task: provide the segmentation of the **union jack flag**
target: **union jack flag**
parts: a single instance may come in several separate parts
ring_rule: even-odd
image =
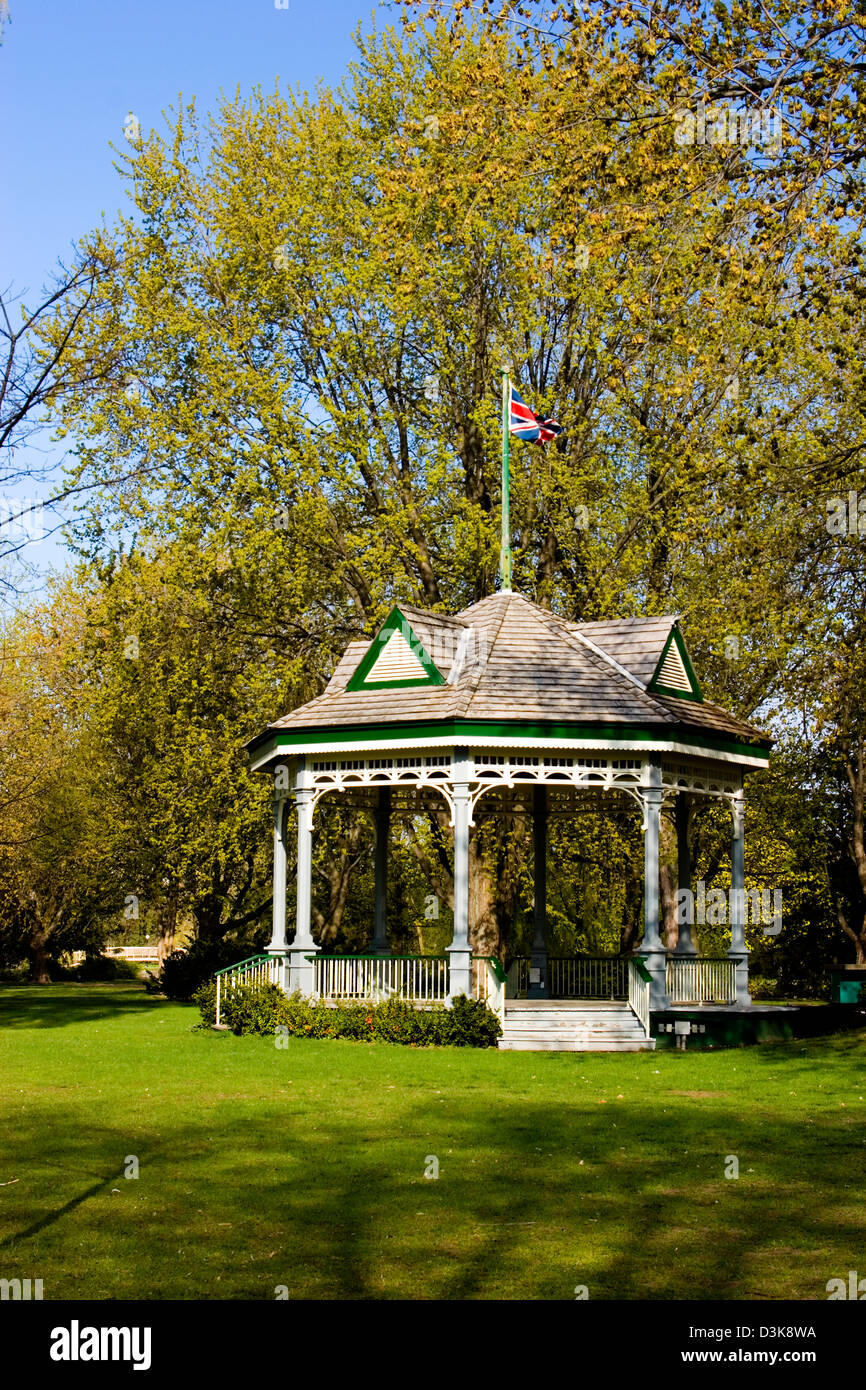
[[[509,434],[528,441],[545,445],[561,433],[562,427],[552,418],[540,419],[515,391],[513,384],[510,384],[510,415]]]

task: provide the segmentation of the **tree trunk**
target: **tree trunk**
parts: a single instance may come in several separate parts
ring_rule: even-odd
[[[842,930],[853,942],[855,950],[855,964],[859,966],[866,966],[866,916],[862,921],[859,933],[849,924],[846,914],[841,904],[837,903],[836,912],[838,923]]]
[[[50,984],[50,976],[48,967],[47,935],[39,928],[31,935],[28,947],[28,952],[31,982],[37,984]]]
[[[164,914],[161,914],[159,936],[157,944],[158,960],[160,969],[164,963],[165,958],[173,952],[175,940],[178,906],[176,889],[172,889],[168,897]]]
[[[473,953],[486,956],[494,955],[501,958],[501,935],[497,909],[497,890],[496,857],[493,846],[489,845],[489,836],[483,833],[477,824],[470,836],[469,851],[469,935]]]

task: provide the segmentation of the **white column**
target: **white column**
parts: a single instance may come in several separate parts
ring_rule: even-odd
[[[376,838],[375,849],[375,892],[373,954],[389,955],[389,946],[387,938],[387,877],[390,821],[391,817],[391,790],[387,787],[380,787],[378,793],[378,803],[374,816]]]
[[[296,924],[294,939],[289,949],[288,993],[299,992],[307,998],[315,993],[314,963],[306,958],[319,950],[313,940],[311,930],[311,888],[313,816],[315,792],[311,774],[304,761],[300,759],[293,794],[297,817],[297,869]]]
[[[731,944],[728,956],[736,962],[736,992],[738,1005],[748,1006],[752,1003],[748,989],[748,952],[745,939],[745,856],[744,836],[745,802],[744,794],[741,789],[731,801],[732,823],[730,912]]]
[[[469,751],[463,748],[454,748],[452,756],[452,793],[454,813],[454,920],[452,942],[448,948],[449,962],[449,999],[461,994],[472,996],[471,949],[469,939],[469,828],[471,801]]]
[[[272,938],[267,951],[281,955],[286,949],[286,909],[287,863],[286,835],[287,805],[285,795],[276,792],[273,804],[273,879]]]
[[[650,988],[650,1009],[667,1008],[666,967],[667,955],[659,934],[659,859],[660,825],[663,797],[661,763],[656,757],[644,765],[642,796],[644,811],[644,933],[639,950],[652,977]]]

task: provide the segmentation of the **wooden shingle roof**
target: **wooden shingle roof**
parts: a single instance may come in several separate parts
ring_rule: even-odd
[[[438,721],[519,721],[655,728],[668,739],[682,728],[767,746],[769,737],[714,704],[647,691],[677,619],[668,617],[577,624],[554,615],[515,593],[495,593],[452,617],[401,604],[398,610],[442,678],[442,683],[411,687],[346,689],[377,639],[351,642],[322,694],[277,720],[251,744],[283,731],[308,731]]]
[[[671,630],[677,621],[676,615],[653,618],[634,618],[618,621],[609,621],[580,624],[567,624],[587,637],[626,668],[644,684],[648,684],[655,672]]]

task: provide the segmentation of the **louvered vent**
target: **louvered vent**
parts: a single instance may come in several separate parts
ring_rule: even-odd
[[[679,651],[674,641],[670,645],[655,682],[661,686],[688,694],[693,694],[692,687]]]
[[[388,638],[364,681],[364,685],[414,680],[429,682],[429,676],[422,663],[401,632],[395,629]]]

